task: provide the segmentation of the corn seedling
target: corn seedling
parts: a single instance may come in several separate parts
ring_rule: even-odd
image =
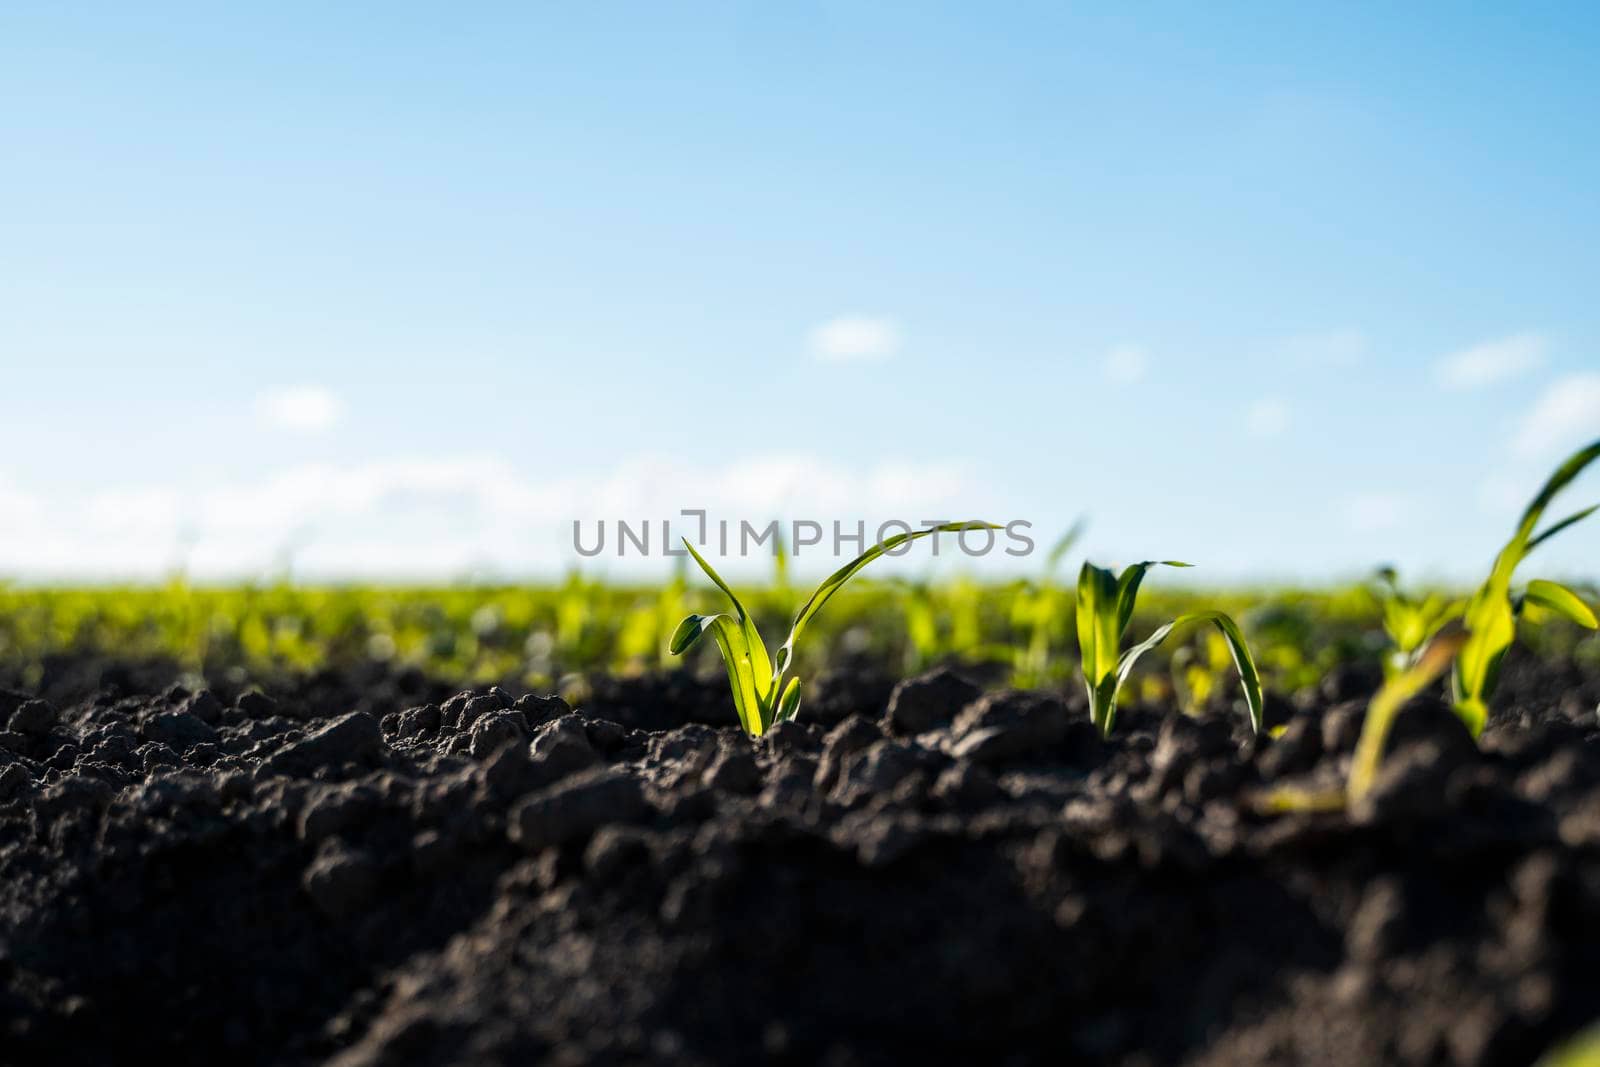
[[[791,587],[789,573],[789,558],[788,549],[782,533],[780,523],[775,536],[772,589],[780,595],[788,595]]]
[[[896,578],[891,580],[891,586],[897,593],[906,630],[907,638],[905,661],[907,669],[914,672],[922,670],[942,657],[946,651],[939,623],[939,614],[935,604],[931,585],[925,581],[914,581]]]
[[[908,580],[896,578],[887,583],[895,592],[905,624],[907,643],[905,661],[908,670],[920,671],[935,663],[961,658],[969,661],[1009,657],[1010,651],[985,640],[984,611],[986,589],[968,578],[958,578],[943,586],[937,586],[927,579]]]
[[[616,662],[625,671],[636,671],[648,666],[666,669],[670,664],[669,644],[671,636],[687,609],[688,590],[686,556],[674,557],[670,578],[655,592],[643,591],[624,618],[617,637]]]
[[[1461,614],[1464,605],[1432,591],[1420,597],[1408,594],[1400,587],[1396,570],[1386,565],[1378,571],[1376,593],[1380,607],[1383,627],[1393,646],[1384,659],[1385,677],[1394,677],[1415,662],[1422,649],[1445,625]]]
[[[1184,614],[1154,631],[1146,640],[1122,652],[1120,647],[1133,613],[1140,585],[1151,566],[1189,567],[1179,561],[1146,561],[1128,566],[1120,575],[1086,561],[1080,572],[1077,591],[1076,624],[1083,675],[1093,721],[1102,732],[1109,735],[1114,723],[1119,692],[1138,659],[1166,639],[1176,628],[1199,622],[1212,622],[1226,639],[1240,678],[1253,730],[1261,730],[1264,701],[1260,678],[1240,628],[1229,615],[1218,611],[1203,611]]]
[[[1291,785],[1278,787],[1253,797],[1252,806],[1262,814],[1317,813],[1343,811],[1358,801],[1370,790],[1376,779],[1395,718],[1406,703],[1422,693],[1447,670],[1467,639],[1466,633],[1458,626],[1450,626],[1430,639],[1408,664],[1385,680],[1368,704],[1347,781],[1343,787],[1309,789]]]
[[[1469,639],[1467,634],[1456,628],[1436,634],[1408,664],[1386,680],[1369,703],[1353,758],[1346,793],[1349,802],[1356,802],[1370,789],[1376,778],[1394,719],[1405,704],[1420,694],[1444,673]]]
[[[1468,636],[1456,660],[1452,683],[1455,710],[1475,737],[1482,733],[1503,657],[1515,638],[1516,623],[1525,605],[1532,603],[1593,630],[1598,626],[1595,614],[1573,591],[1552,581],[1531,580],[1520,595],[1514,596],[1511,589],[1514,572],[1523,559],[1544,541],[1593,513],[1600,505],[1591,506],[1564,518],[1535,535],[1534,530],[1554,497],[1600,455],[1600,440],[1570,455],[1553,473],[1524,512],[1512,538],[1499,553],[1488,578],[1469,598],[1462,617]]]
[[[735,708],[741,724],[750,736],[761,736],[775,723],[795,718],[800,705],[800,678],[794,677],[785,685],[783,680],[792,663],[794,647],[805,626],[841,587],[871,561],[922,536],[973,529],[1000,529],[997,525],[975,522],[954,522],[894,535],[873,546],[825,579],[796,614],[785,642],[770,657],[755,622],[736,595],[686,538],[683,543],[700,567],[733,604],[734,614],[690,615],[677,627],[670,644],[671,654],[682,655],[709,629],[716,641],[727,670]]]
[[[555,647],[557,655],[567,662],[581,662],[591,646],[594,634],[594,593],[597,583],[585,578],[577,568],[572,568],[563,583],[556,598]]]

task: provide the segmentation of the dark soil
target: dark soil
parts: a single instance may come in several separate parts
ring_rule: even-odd
[[[1441,703],[1420,701],[1403,712],[1378,788],[1351,813],[1265,817],[1250,801],[1264,786],[1338,782],[1359,728],[1362,677],[1336,678],[1294,712],[1278,740],[1248,738],[1237,721],[1125,708],[1112,741],[1098,739],[1077,696],[989,691],[942,671],[900,684],[859,672],[816,679],[802,721],[752,743],[737,733],[723,682],[679,675],[598,682],[581,714],[553,698],[496,689],[453,695],[421,676],[350,670],[271,686],[273,695],[170,689],[171,667],[62,659],[33,694],[0,692],[0,1056],[5,1063],[339,1064],[706,1063],[1525,1064],[1600,1012],[1600,678],[1575,667],[1512,657],[1492,725],[1477,748]]]

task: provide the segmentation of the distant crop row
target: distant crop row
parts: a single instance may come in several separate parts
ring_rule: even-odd
[[[533,687],[555,688],[594,672],[638,673],[677,665],[667,651],[671,634],[688,612],[711,608],[720,591],[690,586],[680,575],[656,587],[605,584],[576,574],[558,586],[409,588],[278,585],[214,588],[174,580],[163,585],[62,589],[0,586],[0,667],[35,680],[48,658],[74,652],[168,661],[198,679],[220,680],[228,672],[261,680],[318,668],[373,662],[416,667],[442,679],[467,684],[515,679]],[[803,659],[812,671],[863,663],[897,675],[948,661],[984,664],[989,673],[1028,687],[1074,683],[1072,590],[1039,580],[984,583],[961,577],[939,583],[861,579],[842,591],[808,627]],[[1133,625],[1215,604],[1234,614],[1248,635],[1265,683],[1285,693],[1311,685],[1337,664],[1378,660],[1385,642],[1376,587],[1352,586],[1341,589],[1197,592],[1159,588],[1142,594]],[[1150,657],[1159,666],[1135,679],[1140,698],[1203,706],[1215,697],[1229,659],[1219,635],[1196,637]],[[787,625],[797,604],[792,588],[735,586],[742,602],[766,631]],[[1547,640],[1565,641],[1558,629]]]

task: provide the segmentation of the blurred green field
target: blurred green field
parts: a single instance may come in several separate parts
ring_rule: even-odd
[[[24,686],[37,681],[50,657],[92,655],[130,662],[171,661],[183,677],[197,683],[282,678],[324,668],[379,663],[466,685],[516,679],[533,688],[581,689],[581,678],[600,672],[627,674],[680,667],[666,652],[669,635],[688,611],[717,609],[715,590],[676,579],[655,587],[603,584],[575,575],[554,585],[424,587],[266,585],[211,587],[175,580],[164,585],[75,588],[0,587],[0,663]],[[1029,687],[1077,684],[1071,587],[1018,581],[992,585],[959,579],[939,584],[860,580],[836,597],[809,630],[799,656],[809,672],[849,665],[904,675],[943,661],[984,665],[995,679]],[[1386,645],[1375,590],[1362,584],[1326,589],[1167,590],[1153,583],[1141,599],[1132,631],[1136,636],[1180,612],[1206,607],[1229,611],[1244,625],[1268,688],[1285,695],[1304,690],[1337,664],[1379,660]],[[1202,627],[1164,648],[1138,673],[1139,696],[1198,707],[1231,678],[1228,651],[1213,629]],[[1523,641],[1540,655],[1600,656],[1574,627],[1533,617],[1523,625]],[[796,589],[776,583],[739,591],[763,627],[779,633],[800,601]],[[716,670],[715,649],[702,648],[691,666]]]

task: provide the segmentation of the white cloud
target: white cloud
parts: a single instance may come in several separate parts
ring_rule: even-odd
[[[158,577],[184,557],[196,575],[221,578],[260,576],[290,547],[300,574],[451,579],[471,568],[500,573],[558,572],[572,563],[659,575],[663,560],[615,557],[615,522],[649,520],[652,548],[659,553],[663,519],[670,519],[675,533],[692,531],[695,520],[679,516],[684,508],[706,508],[710,520],[748,521],[758,528],[775,519],[839,520],[851,533],[858,518],[872,531],[883,520],[968,519],[994,502],[983,480],[964,462],[887,459],[873,464],[836,463],[806,454],[768,454],[709,470],[651,456],[621,463],[608,470],[548,478],[524,475],[497,456],[466,456],[366,463],[296,465],[266,476],[187,489],[157,485],[110,489],[81,500],[73,493],[41,495],[16,489],[0,474],[0,503],[9,521],[0,528],[0,575]],[[572,547],[572,521],[582,520],[587,544],[603,518],[611,534],[606,557],[579,561]],[[809,552],[815,562],[832,553],[831,541]]]
[[[1547,342],[1542,336],[1534,333],[1522,333],[1479,344],[1450,354],[1435,363],[1435,377],[1446,389],[1459,390],[1479,388],[1512,378],[1536,368],[1543,363]]]
[[[301,385],[265,389],[255,399],[256,416],[265,424],[275,428],[299,432],[311,432],[325,430],[336,424],[343,415],[343,403],[337,395],[324,387]]]
[[[1357,495],[1346,500],[1344,507],[1345,524],[1354,532],[1367,533],[1387,531],[1400,527],[1409,521],[1414,514],[1414,504],[1409,498],[1401,494],[1390,492],[1376,492]]]
[[[1115,384],[1124,385],[1133,385],[1144,379],[1148,371],[1149,361],[1147,352],[1139,346],[1124,344],[1111,349],[1104,358],[1104,373],[1107,380]]]
[[[170,489],[154,488],[126,488],[103,491],[88,497],[83,509],[87,520],[96,527],[118,532],[172,533],[177,529],[181,516],[180,496]]]
[[[1522,421],[1513,442],[1516,451],[1527,458],[1541,456],[1565,447],[1574,447],[1600,436],[1600,373],[1584,372],[1566,376],[1548,386]]]
[[[44,509],[40,500],[35,496],[19,488],[5,475],[0,474],[0,516],[4,516],[4,521],[0,525],[0,530],[25,526],[32,527],[41,521]]]
[[[1337,368],[1344,368],[1356,365],[1365,357],[1369,348],[1368,338],[1360,330],[1338,330],[1325,333],[1304,335],[1291,338],[1282,344],[1282,354],[1287,360],[1304,365]]]
[[[810,335],[810,347],[815,357],[827,361],[847,361],[884,359],[896,354],[901,349],[902,337],[900,326],[893,318],[877,316],[853,315],[831,319],[813,328]]]
[[[1287,402],[1279,397],[1266,397],[1257,401],[1251,406],[1246,415],[1245,426],[1251,436],[1264,439],[1278,437],[1287,430],[1291,421],[1291,410]]]

